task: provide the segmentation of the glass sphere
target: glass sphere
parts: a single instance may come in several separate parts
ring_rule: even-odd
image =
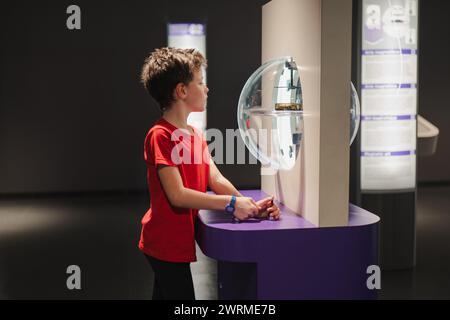
[[[293,167],[299,154],[303,132],[303,106],[302,91],[299,70],[292,57],[282,57],[267,62],[262,65],[252,74],[243,87],[238,104],[237,117],[241,136],[249,151],[265,166],[269,166],[275,169],[289,170]],[[350,106],[351,138],[350,145],[355,137],[359,126],[360,111],[358,97],[353,85],[351,83],[351,102]]]
[[[360,103],[358,95],[356,90],[352,82],[350,82],[351,86],[351,93],[350,114],[350,145],[352,144],[357,135],[360,123]]]

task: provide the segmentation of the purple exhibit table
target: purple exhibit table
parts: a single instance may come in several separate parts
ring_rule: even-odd
[[[218,275],[219,299],[373,299],[377,297],[376,290],[367,289],[367,266],[378,265],[378,217],[370,212],[350,204],[348,227],[316,227],[284,206],[279,204],[282,213],[280,221],[260,220],[247,220],[240,223],[232,223],[229,215],[222,211],[200,210],[196,239],[204,254],[218,261]],[[259,190],[243,190],[242,194],[258,200],[263,198],[267,195]]]

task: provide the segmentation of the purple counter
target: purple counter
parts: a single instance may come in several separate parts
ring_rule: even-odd
[[[375,299],[377,295],[376,290],[368,290],[366,283],[369,276],[366,272],[368,265],[378,265],[378,217],[370,212],[350,204],[349,209],[349,226],[318,228],[295,214],[283,205],[279,206],[282,213],[280,221],[260,220],[249,220],[238,223],[232,223],[229,215],[220,211],[200,210],[196,239],[204,254],[218,261],[218,273],[219,299]],[[244,190],[242,194],[258,200],[267,196],[261,190]]]

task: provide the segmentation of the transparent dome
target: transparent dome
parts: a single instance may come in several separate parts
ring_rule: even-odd
[[[351,83],[351,94],[350,115],[350,145],[352,144],[354,140],[357,135],[360,123],[360,103],[358,95],[356,90],[352,82]]]
[[[292,57],[283,57],[265,62],[250,77],[245,84],[239,99],[237,115],[240,133],[245,144],[251,153],[265,166],[270,166],[274,169],[280,169],[287,170],[293,167],[299,154],[303,132],[303,103],[300,77],[298,68]],[[359,125],[360,118],[359,101],[355,88],[351,83],[351,102],[350,106],[351,134],[351,144],[356,135]]]

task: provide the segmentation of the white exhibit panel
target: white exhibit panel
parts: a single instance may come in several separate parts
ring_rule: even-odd
[[[168,23],[167,27],[168,33],[168,46],[184,49],[189,48],[193,48],[197,50],[206,58],[206,28],[204,24],[192,23]],[[203,131],[206,129],[206,109],[202,112],[194,112],[190,114],[187,120],[187,123]],[[206,73],[204,69],[203,72],[204,81],[206,84]]]
[[[278,201],[316,226],[323,227],[347,226],[349,214],[348,208],[349,162],[350,119],[356,119],[356,114],[349,114],[351,66],[352,0],[273,0],[263,5],[262,28],[262,63],[285,56],[290,56],[297,64],[301,82],[302,121],[295,125],[296,117],[278,117],[271,125],[281,129],[273,141],[283,141],[279,144],[271,143],[279,154],[278,158],[279,169],[271,171],[262,166],[261,174],[261,190],[268,194],[273,194]],[[278,88],[277,97],[281,105],[288,97],[282,88]],[[265,88],[263,78],[262,97],[264,103],[269,92]],[[299,144],[299,151],[296,157],[294,146]],[[283,83],[283,76],[279,82]]]
[[[418,27],[418,4],[416,0],[363,0],[362,13],[361,87],[361,192],[389,192],[413,190],[416,186],[417,88],[417,63],[418,47],[417,43]]]

